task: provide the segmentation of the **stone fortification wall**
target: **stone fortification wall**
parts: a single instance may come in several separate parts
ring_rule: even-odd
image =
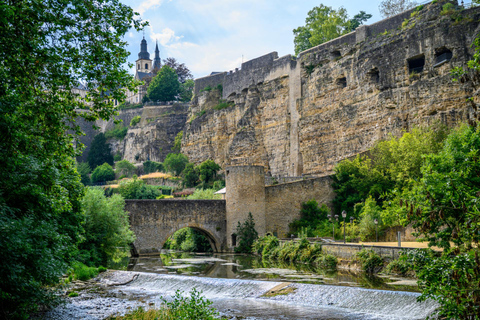
[[[301,203],[314,199],[321,205],[326,203],[330,208],[335,194],[331,185],[332,180],[329,176],[317,178],[265,187],[266,203],[266,231],[271,233],[279,237],[284,238],[289,236],[288,229],[288,225],[295,220],[301,218],[300,213]]]
[[[326,254],[330,254],[335,256],[341,259],[347,260],[351,260],[355,259],[357,253],[364,249],[371,249],[380,256],[388,260],[398,259],[402,251],[409,250],[413,250],[417,248],[395,247],[381,246],[377,246],[359,245],[330,243],[328,244],[322,244],[322,252]]]
[[[450,15],[440,15],[444,1],[428,4],[414,16],[411,10],[369,26],[363,26],[351,33],[300,53],[296,61],[290,57],[277,58],[275,52],[243,64],[241,70],[223,75],[223,97],[235,105],[218,111],[204,107],[218,102],[217,96],[193,102],[192,108],[198,116],[186,124],[182,150],[193,161],[198,163],[211,158],[224,167],[231,165],[261,164],[274,176],[324,175],[332,173],[335,164],[342,160],[367,151],[379,140],[387,137],[391,134],[398,135],[416,125],[423,125],[439,121],[451,126],[460,121],[479,119],[475,105],[465,100],[471,96],[476,104],[480,101],[471,81],[453,82],[450,72],[454,67],[466,65],[473,55],[472,42],[479,31],[480,7],[462,11],[463,19],[455,22]],[[440,62],[443,53],[447,53],[448,58]]]
[[[166,240],[177,230],[187,227],[191,227],[200,231],[205,234],[211,243],[214,251],[225,251],[225,223],[226,219],[225,200],[126,200],[126,205],[125,210],[129,212],[131,226],[136,236],[134,244],[136,251],[141,254],[154,253],[159,252],[162,248]]]
[[[195,79],[194,94],[196,96],[199,94],[200,90],[204,89],[205,87],[209,86],[213,88],[219,85],[223,85],[223,83],[226,72],[222,72],[216,74]]]

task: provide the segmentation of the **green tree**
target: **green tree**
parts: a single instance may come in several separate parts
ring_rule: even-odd
[[[117,262],[122,258],[128,256],[129,252],[129,245],[136,239],[133,233],[130,229],[128,213],[124,210],[125,202],[121,195],[115,194],[108,198],[105,196],[102,188],[94,187],[88,187],[86,191],[85,195],[82,201],[82,209],[84,210],[86,219],[84,226],[85,232],[85,238],[79,246],[80,253],[79,256],[80,261],[90,266],[106,266],[109,260]]]
[[[26,318],[28,312],[36,310],[39,305],[49,304],[59,297],[52,288],[69,267],[82,231],[81,225],[84,219],[80,204],[84,190],[72,158],[79,156],[83,145],[77,140],[82,131],[75,120],[81,117],[89,121],[111,118],[114,112],[112,98],[120,101],[125,98],[125,88],[133,90],[135,85],[133,78],[123,67],[129,54],[122,36],[132,27],[139,29],[141,22],[136,20],[132,9],[116,0],[96,1],[87,0],[79,2],[53,0],[49,1],[15,1],[5,0],[0,5],[0,129],[1,134],[0,145],[0,256],[5,257],[0,265],[0,319]],[[73,91],[80,79],[86,83],[88,103]]]
[[[179,92],[180,86],[177,75],[173,69],[167,65],[164,65],[160,70],[157,75],[153,78],[147,90],[147,95],[149,100],[154,101],[173,101]]]
[[[217,172],[222,168],[212,160],[208,159],[210,160],[206,160],[199,165],[198,166],[199,179],[205,184],[210,182],[214,180],[217,176]]]
[[[82,184],[86,185],[90,184],[91,180],[89,174],[91,173],[91,169],[88,163],[84,162],[79,162],[81,163],[77,163],[77,171],[80,175]]]
[[[360,11],[360,12],[353,17],[353,18],[348,21],[349,25],[348,26],[349,31],[353,31],[356,29],[366,21],[370,19],[373,16],[370,14],[368,14],[364,11]]]
[[[143,170],[144,174],[147,174],[155,172],[160,172],[164,170],[164,168],[163,163],[148,160],[143,163]]]
[[[308,12],[305,22],[305,26],[301,26],[293,30],[294,36],[295,53],[297,56],[300,52],[338,37],[350,31],[350,24],[346,10],[342,7],[337,10],[321,4]]]
[[[127,160],[122,160],[115,163],[115,172],[117,176],[123,176],[121,175],[128,177],[132,176],[135,173],[136,169],[135,165],[134,165],[130,162]]]
[[[180,153],[181,151],[181,144],[183,137],[183,130],[176,135],[174,142],[174,145],[171,150],[175,153]]]
[[[195,83],[194,80],[190,79],[189,79],[185,81],[185,82],[181,84],[180,89],[180,100],[183,102],[190,102],[192,99],[193,95],[193,91]]]
[[[310,200],[302,203],[300,212],[301,218],[290,223],[289,226],[290,232],[294,234],[298,234],[301,230],[305,230],[305,229],[309,232],[308,236],[313,236],[313,230],[323,221],[328,220],[328,216],[330,211],[328,207],[324,204],[320,207],[315,199]]]
[[[188,163],[188,159],[186,155],[180,153],[176,154],[175,153],[171,153],[166,156],[164,163],[166,170],[173,173],[177,176],[178,176],[182,173],[185,168],[186,164]]]
[[[193,163],[188,163],[182,173],[184,178],[183,183],[185,187],[189,188],[194,187],[198,184],[199,180],[199,175],[197,167],[195,167]]]
[[[254,243],[258,238],[258,234],[255,228],[255,223],[252,214],[249,212],[247,219],[241,224],[239,221],[236,230],[236,234],[239,239],[238,245],[234,248],[236,253],[252,253],[253,248],[252,247]]]
[[[104,163],[109,163],[107,164],[113,165],[114,161],[113,156],[111,153],[110,145],[107,143],[105,135],[102,133],[100,133],[95,136],[89,151],[87,158],[87,160],[91,168],[95,168]]]
[[[96,183],[97,182],[103,182],[110,181],[115,179],[115,173],[112,167],[107,163],[105,163],[95,168],[91,176],[91,178],[92,182]]]

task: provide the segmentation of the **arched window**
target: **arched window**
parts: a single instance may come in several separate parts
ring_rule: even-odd
[[[148,69],[148,64],[145,64],[145,69]]]

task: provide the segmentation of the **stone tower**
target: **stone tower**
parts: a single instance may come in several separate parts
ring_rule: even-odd
[[[227,247],[232,250],[238,243],[236,236],[236,229],[238,222],[243,223],[247,218],[250,211],[254,219],[256,230],[260,236],[264,236],[266,232],[265,183],[265,175],[263,166],[233,166],[226,168],[226,209],[227,225],[226,229],[227,239]]]
[[[138,59],[136,61],[136,70],[137,72],[150,73],[152,72],[152,60],[150,59],[150,55],[148,51],[147,50],[147,43],[144,37],[141,43],[141,50],[138,55]]]

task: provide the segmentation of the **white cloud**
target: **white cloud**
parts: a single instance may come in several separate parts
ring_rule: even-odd
[[[143,15],[147,10],[156,8],[156,7],[160,6],[163,1],[164,0],[145,0],[134,10],[139,13],[141,14],[139,15]]]
[[[155,42],[156,41],[158,40],[161,44],[162,46],[166,46],[171,42],[175,42],[179,41],[182,37],[183,36],[177,36],[175,35],[175,31],[169,28],[164,28],[160,33],[156,33],[153,31],[153,27],[150,26],[150,36],[151,40]]]

